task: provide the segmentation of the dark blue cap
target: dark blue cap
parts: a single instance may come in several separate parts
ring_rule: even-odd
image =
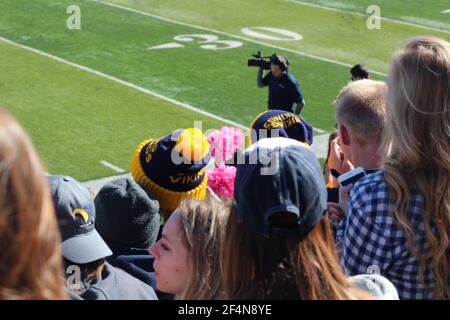
[[[313,128],[308,122],[296,114],[281,110],[269,110],[257,116],[250,127],[255,131],[251,134],[256,134],[256,136],[252,136],[252,142],[255,142],[260,139],[273,137],[276,133],[276,136],[294,139],[311,145],[313,142]]]
[[[316,156],[307,146],[293,139],[281,138],[266,138],[258,141],[243,152],[238,162],[234,194],[236,202],[236,212],[240,219],[253,231],[266,237],[295,235],[304,236],[323,218],[326,210],[326,203],[327,195],[324,180],[319,162]],[[274,225],[271,217],[278,213],[287,213],[295,217],[295,222],[285,226]]]

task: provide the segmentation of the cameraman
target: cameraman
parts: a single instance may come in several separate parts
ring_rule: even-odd
[[[288,73],[288,65],[289,63],[286,58],[280,55],[275,54],[270,57],[270,72],[263,78],[263,68],[259,68],[257,76],[257,87],[262,88],[269,85],[268,108],[271,109],[278,109],[293,112],[292,108],[294,103],[296,104],[295,114],[300,114],[305,104],[298,82],[292,74]]]

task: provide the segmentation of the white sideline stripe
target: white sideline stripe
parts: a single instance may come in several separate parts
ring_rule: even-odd
[[[311,148],[317,156],[319,158],[326,159],[328,150],[329,140],[329,134],[327,133],[325,134],[321,134],[313,137],[313,143],[311,146]]]
[[[313,130],[320,134],[322,134],[326,133],[326,131],[318,128],[313,127]]]
[[[102,165],[111,169],[117,172],[118,173],[124,173],[125,171],[125,170],[110,163],[110,162],[104,160],[100,160],[102,161],[99,161]]]
[[[130,173],[125,173],[125,174],[109,176],[107,177],[86,181],[80,182],[93,193],[94,197],[95,197],[100,190],[105,184],[117,179],[124,178],[132,178]]]
[[[217,120],[242,129],[247,131],[248,127],[228,119],[219,116],[209,112],[197,108],[190,105],[162,95],[139,86],[134,84],[96,70],[74,63],[64,59],[42,51],[37,49],[20,44],[6,38],[0,36],[0,41],[7,43],[12,45],[35,53],[57,61],[71,66],[107,79],[116,82],[144,93],[158,98],[165,101],[169,102],[181,107],[198,113]],[[327,132],[321,129],[313,127],[313,130],[320,134]]]
[[[326,10],[340,12],[355,15],[367,17],[370,15],[357,12],[351,11],[343,9],[335,8],[317,4],[310,3],[298,0],[286,0],[289,2],[303,5]],[[394,23],[406,25],[430,30],[434,31],[446,33],[450,34],[450,31],[445,30],[424,25],[412,23],[400,20],[382,17],[380,17],[380,20],[388,21]]]
[[[0,41],[4,42],[23,49],[28,50],[35,53],[57,61],[71,66],[107,79],[116,82],[144,93],[158,98],[174,104],[181,107],[201,114],[206,116],[220,121],[243,129],[247,129],[248,128],[236,122],[221,117],[206,111],[197,108],[190,105],[173,99],[162,95],[139,86],[134,84],[96,70],[74,63],[64,59],[31,47],[26,46],[15,42],[0,36]]]
[[[267,43],[249,38],[233,34],[228,33],[213,29],[192,24],[183,22],[160,16],[147,12],[112,3],[107,2],[99,0],[91,0],[91,1],[104,5],[139,14],[157,19],[171,23],[198,29],[219,34],[253,43],[289,52],[314,59],[326,62],[343,66],[351,68],[353,65],[338,61],[310,54],[292,49],[287,48]],[[385,77],[387,76],[387,74],[373,70],[369,70],[369,72]]]

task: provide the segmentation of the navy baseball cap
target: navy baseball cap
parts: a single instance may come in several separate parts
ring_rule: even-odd
[[[95,205],[93,197],[87,189],[82,184],[71,177],[65,176],[49,176],[48,178],[52,194],[55,209],[62,239],[62,253],[65,258],[75,263],[82,264],[86,264],[111,255],[113,254],[110,249],[95,229]]]
[[[303,237],[323,218],[326,211],[326,203],[327,195],[324,180],[319,162],[315,154],[305,144],[292,139],[279,137],[262,139],[249,147],[242,153],[238,162],[234,193],[236,204],[236,213],[241,221],[247,225],[251,230],[265,237],[298,235]],[[288,224],[279,224],[275,218],[280,213],[290,217]]]
[[[313,141],[313,128],[309,123],[298,115],[284,110],[268,110],[258,115],[253,121],[251,125],[252,132],[251,141],[252,143],[263,138],[271,138],[273,134],[282,137],[289,138],[312,145]]]

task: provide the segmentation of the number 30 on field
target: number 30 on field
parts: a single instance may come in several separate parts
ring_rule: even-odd
[[[206,34],[186,34],[174,37],[175,42],[168,43],[147,48],[148,50],[161,49],[182,48],[185,46],[181,43],[192,42],[198,44],[201,49],[214,50],[221,50],[237,48],[243,45],[242,41],[230,40],[220,40],[216,35]],[[296,41],[304,39],[301,35],[295,32],[283,29],[268,27],[254,27],[250,28],[242,28],[241,32],[248,36],[261,39],[280,41]]]

